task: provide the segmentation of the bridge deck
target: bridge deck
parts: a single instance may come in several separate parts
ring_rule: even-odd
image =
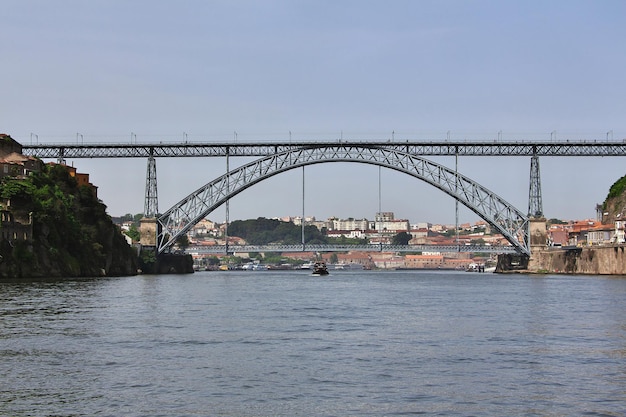
[[[185,252],[192,253],[203,254],[236,253],[263,252],[346,252],[353,251],[376,252],[440,252],[445,253],[460,252],[483,253],[517,253],[516,249],[512,246],[461,245],[371,245],[300,245],[232,245],[192,246],[187,248]]]
[[[352,147],[377,147],[424,156],[571,156],[626,156],[626,141],[576,141],[542,142],[538,141],[500,142],[488,141],[466,142],[434,141],[311,141],[286,143],[280,139],[272,143],[267,142],[233,143],[195,143],[191,142],[173,143],[148,143],[144,144],[130,143],[78,144],[37,144],[23,145],[23,154],[43,158],[146,158],[151,156],[158,157],[207,157],[246,156],[256,157],[272,155],[281,152],[303,148],[316,148],[337,146]]]

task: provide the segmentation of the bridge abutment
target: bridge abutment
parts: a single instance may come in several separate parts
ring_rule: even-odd
[[[540,253],[546,249],[548,241],[547,226],[545,217],[529,218],[529,231],[530,249],[531,253],[527,267],[529,271],[534,272],[541,270]]]
[[[545,217],[531,217],[529,220],[529,231],[530,249],[531,253],[530,257],[522,254],[499,254],[496,272],[506,273],[511,271],[528,272],[537,272],[542,270],[541,254],[546,248],[548,240],[547,229],[547,223]]]
[[[157,253],[157,239],[158,223],[156,217],[145,217],[140,220],[140,238],[141,250],[139,262],[143,273],[160,274],[179,273],[177,274],[193,273],[193,260],[191,255],[185,254]]]

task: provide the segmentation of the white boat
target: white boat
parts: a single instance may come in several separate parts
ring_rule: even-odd
[[[362,270],[364,269],[363,265],[356,263],[338,263],[340,264],[335,264],[333,265],[333,269],[338,270]]]

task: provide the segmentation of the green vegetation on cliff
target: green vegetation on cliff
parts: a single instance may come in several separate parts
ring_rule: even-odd
[[[602,206],[603,213],[602,220],[604,224],[613,223],[616,219],[621,218],[626,214],[626,175],[616,181],[610,188],[607,196]]]
[[[618,197],[622,195],[626,189],[626,175],[625,175],[615,182],[611,187],[608,194],[607,199]]]
[[[106,213],[106,206],[96,198],[94,189],[88,186],[78,186],[76,181],[63,165],[48,165],[43,167],[42,171],[24,179],[4,178],[0,184],[0,197],[14,217],[22,222],[26,219],[32,219],[32,239],[1,239],[0,244],[0,277],[45,277],[114,276],[135,274],[137,270],[137,256]]]

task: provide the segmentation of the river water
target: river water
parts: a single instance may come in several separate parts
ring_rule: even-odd
[[[56,280],[0,283],[0,416],[396,416],[419,415],[466,416],[626,416],[626,277],[495,275],[457,272],[375,271],[337,271],[326,277],[313,277],[304,271],[224,271],[181,275],[141,276],[87,280]]]

